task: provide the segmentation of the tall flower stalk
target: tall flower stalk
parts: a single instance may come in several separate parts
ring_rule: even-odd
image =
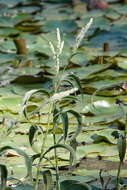
[[[93,18],[90,18],[89,22],[87,23],[85,27],[82,27],[82,28],[79,32],[76,38],[75,44],[73,48],[73,53],[75,54],[81,43],[85,35],[89,29],[93,22]]]
[[[58,94],[57,94],[59,87],[59,82],[58,78],[60,67],[60,56],[62,53],[62,52],[64,45],[64,41],[61,41],[61,36],[59,28],[58,27],[56,32],[57,38],[57,43],[55,48],[55,45],[50,41],[49,43],[51,51],[53,55],[53,58],[55,62],[55,75],[54,90],[54,94],[51,99],[51,102],[53,99],[53,107],[55,111],[56,104],[58,99],[57,98],[60,95]],[[56,190],[60,190],[59,179],[59,173],[58,164],[57,151],[55,147],[54,151],[55,161],[56,177]],[[57,144],[56,139],[55,128],[58,127],[54,125],[56,125],[54,122],[53,131],[53,137],[54,145],[56,145]],[[56,117],[55,114],[54,117]],[[55,99],[56,98],[56,101]]]
[[[57,44],[55,48],[55,45],[50,41],[49,43],[51,51],[53,55],[53,58],[55,62],[55,78],[57,79],[59,73],[60,65],[60,56],[62,53],[62,52],[64,45],[64,41],[61,41],[61,37],[59,28],[57,28],[57,33],[56,31],[57,37]],[[54,88],[55,94],[57,91],[57,87],[58,89],[57,84],[57,83],[55,80]]]

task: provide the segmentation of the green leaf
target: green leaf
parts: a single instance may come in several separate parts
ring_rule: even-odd
[[[70,165],[73,165],[75,161],[75,153],[72,147],[68,145],[62,144],[57,144],[53,146],[52,146],[43,154],[42,158],[49,152],[54,149],[57,148],[62,148],[68,150],[70,153]]]
[[[69,74],[68,77],[68,79],[70,79],[74,82],[76,86],[79,90],[82,95],[83,95],[83,92],[81,84],[79,78],[74,74]]]
[[[41,159],[45,158],[45,155],[51,151],[52,150],[56,148],[62,148],[68,150],[70,154],[70,159],[69,157],[70,161],[70,165],[73,165],[75,162],[75,158],[76,160],[75,156],[75,152],[71,146],[64,144],[56,144],[56,145],[49,147],[47,151],[43,154]],[[32,156],[32,162],[35,162],[33,161],[41,156],[41,154],[39,153]]]
[[[5,146],[1,148],[0,149],[0,154],[6,151],[7,150],[14,150],[15,151],[20,155],[24,157],[25,162],[27,170],[27,174],[30,178],[32,182],[32,162],[29,156],[23,151],[17,148],[14,148],[10,146]]]
[[[58,124],[58,119],[60,114],[60,110],[55,106],[53,110],[53,123],[54,125]]]
[[[34,126],[32,125],[29,130],[29,142],[31,146],[32,150],[36,152],[36,148],[34,146],[34,142],[35,142],[34,138],[38,130],[38,126]]]
[[[45,186],[45,190],[53,190],[53,184],[52,175],[50,170],[44,170],[46,171],[42,171],[41,173],[43,176],[43,178]]]
[[[23,105],[26,105],[29,100],[33,95],[38,93],[42,93],[49,97],[49,95],[48,91],[47,91],[43,89],[33,89],[35,90],[31,90],[26,93],[23,101]]]
[[[126,150],[126,136],[125,135],[123,136],[124,135],[119,135],[118,142],[117,141],[117,146],[118,148],[120,161],[123,162],[125,156]]]
[[[38,153],[38,151],[37,144],[35,144],[40,142],[38,137],[39,137],[40,134],[43,134],[43,128],[40,126],[32,125],[30,128],[28,135],[29,133],[29,142],[33,151],[37,153]],[[41,141],[42,143],[42,138]],[[40,146],[39,147],[40,149]]]
[[[38,129],[38,127],[37,126],[31,126],[29,130],[29,141],[32,148],[35,132],[36,133]]]
[[[3,190],[14,190],[10,187],[5,187],[5,189]]]
[[[12,189],[14,190],[34,190],[34,187],[32,185],[28,184],[19,184],[21,185],[17,185],[17,186]]]
[[[88,58],[86,54],[84,53],[86,52],[79,52],[75,53],[74,55],[72,55],[70,59],[71,63],[81,66],[87,65],[88,63]]]
[[[99,135],[95,134],[90,137],[93,139],[94,143],[97,143],[106,142],[110,144],[112,144],[112,143],[106,136],[102,135]]]
[[[61,112],[61,116],[63,125],[64,139],[64,142],[66,140],[68,133],[68,117],[67,112]]]
[[[33,89],[35,90],[31,90],[26,93],[24,99],[23,98],[23,103],[21,111],[24,115],[27,120],[29,120],[27,116],[27,112],[26,107],[27,109],[27,104],[30,98],[34,95],[38,93],[40,93],[45,94],[48,98],[49,96],[49,95],[48,91],[47,91],[43,89]]]
[[[32,160],[32,164],[35,160],[35,159],[39,158],[41,155],[42,154],[39,153],[32,155],[31,160]]]
[[[1,183],[0,188],[1,190],[5,190],[7,179],[8,172],[6,166],[1,164],[0,163],[1,177]]]
[[[68,110],[67,112],[72,114],[76,119],[78,123],[77,128],[74,133],[74,134],[71,138],[70,140],[72,140],[76,138],[79,134],[81,132],[82,126],[82,118],[81,114],[80,114],[77,112],[73,110]]]
[[[88,184],[84,183],[80,183],[79,181],[73,180],[64,180],[63,183],[62,181],[60,185],[61,189],[62,190],[92,190],[92,189]]]
[[[107,101],[103,100],[99,101],[96,101],[92,103],[85,106],[83,110],[83,113],[91,113],[95,116],[93,117],[86,117],[86,119],[84,121],[85,123],[92,122],[92,123],[97,122],[110,122],[123,117],[125,113],[124,112],[123,108],[122,107],[115,104],[111,104]]]
[[[117,61],[119,62],[117,63],[119,67],[125,70],[127,70],[127,60],[126,59],[122,59]]]
[[[61,31],[64,32],[70,33],[75,31],[77,29],[77,25],[75,21],[73,20],[50,20],[46,22],[46,23],[42,28],[43,31],[45,32],[49,32],[55,30],[56,28],[60,28]]]

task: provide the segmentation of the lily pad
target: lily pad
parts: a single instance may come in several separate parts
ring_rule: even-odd
[[[60,28],[62,32],[65,32],[70,33],[76,31],[77,27],[77,26],[74,20],[50,20],[49,22],[48,20],[42,28],[43,31],[45,32],[49,32],[53,30],[56,30],[56,28]]]

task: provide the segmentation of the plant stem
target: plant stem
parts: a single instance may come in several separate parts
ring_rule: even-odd
[[[58,165],[57,152],[56,147],[54,150],[55,159],[55,163],[56,175],[56,190],[57,190],[61,189],[59,187],[59,170]],[[54,132],[53,135],[54,145],[58,144],[56,142],[56,136]]]
[[[39,161],[37,167],[36,181],[35,186],[35,190],[38,190],[39,181],[40,167],[40,163],[41,163],[44,152],[45,145],[48,133],[50,125],[50,118],[52,110],[52,104],[50,104],[49,112],[47,120],[47,125],[46,132],[44,136],[43,141],[41,148],[41,153],[39,159]]]
[[[117,175],[117,181],[116,186],[116,190],[119,190],[119,184],[120,174],[122,163],[120,160],[119,165]]]
[[[59,170],[58,165],[57,152],[56,148],[54,149],[55,163],[56,177],[56,190],[60,190],[59,183]],[[54,93],[57,93],[58,90],[60,85],[60,81],[59,80],[57,81],[59,74],[59,68],[58,71],[55,76],[56,80],[54,84]],[[56,142],[56,140],[55,127],[54,125],[53,132],[53,137],[54,145],[58,144]],[[59,60],[60,59],[56,60],[56,66],[58,64]],[[55,102],[53,106],[55,107]]]

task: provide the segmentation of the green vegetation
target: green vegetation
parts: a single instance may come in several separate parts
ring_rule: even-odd
[[[126,144],[127,122],[127,68],[126,63],[127,55],[126,30],[127,26],[126,21],[127,5],[116,0],[106,0],[109,4],[108,9],[102,10],[94,10],[88,11],[84,2],[76,1],[72,6],[72,1],[58,0],[47,1],[21,0],[16,0],[6,1],[1,0],[0,5],[2,7],[0,13],[0,62],[1,66],[0,73],[0,170],[1,177],[0,186],[0,190],[67,190],[118,190],[127,189],[127,165]]]

